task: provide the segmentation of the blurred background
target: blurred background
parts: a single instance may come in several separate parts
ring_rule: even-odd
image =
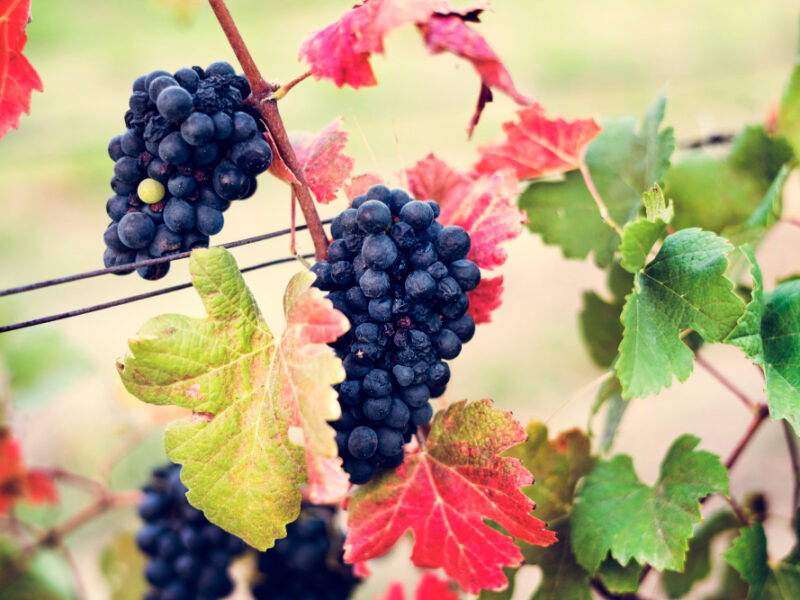
[[[25,53],[44,81],[44,94],[34,93],[31,113],[0,142],[0,288],[101,267],[112,163],[105,152],[109,138],[124,131],[123,117],[134,78],[158,68],[169,69],[235,59],[208,6],[193,0],[84,1],[80,3],[35,0]],[[505,62],[520,89],[546,106],[549,115],[570,118],[639,115],[661,89],[668,95],[666,123],[674,126],[678,141],[737,131],[746,123],[762,123],[780,95],[797,52],[798,8],[796,0],[730,3],[719,0],[533,2],[528,0],[494,0],[478,28]],[[143,484],[152,466],[165,461],[160,434],[175,411],[146,407],[125,393],[113,364],[126,350],[126,341],[148,317],[167,312],[203,316],[201,304],[192,289],[31,329],[0,335],[0,353],[14,411],[12,425],[21,437],[29,465],[62,467],[90,476],[131,439],[143,439],[113,470],[114,487],[129,489]],[[507,247],[504,303],[453,363],[448,399],[489,397],[524,422],[532,418],[547,422],[553,433],[574,426],[585,428],[595,389],[586,385],[601,375],[584,350],[576,321],[583,289],[604,290],[603,274],[589,261],[568,261],[527,231]],[[478,78],[469,64],[450,55],[429,56],[412,26],[389,35],[385,55],[372,59],[379,86],[355,91],[308,79],[280,103],[287,130],[317,131],[341,114],[351,137],[345,151],[356,158],[355,173],[376,172],[388,179],[431,152],[461,170],[474,163],[476,145],[499,136],[501,122],[511,119],[516,106],[501,94],[488,106],[471,142],[464,133],[478,92]],[[622,424],[615,451],[635,454],[637,471],[645,481],[653,481],[668,444],[683,432],[699,435],[702,448],[727,456],[752,416],[704,370],[696,369],[691,378],[658,396],[633,402]],[[264,76],[284,82],[304,72],[296,51],[309,32],[327,25],[352,6],[352,0],[229,0],[229,6]],[[3,325],[188,281],[186,262],[177,262],[164,280],[149,283],[135,275],[104,277],[0,299],[0,320]],[[767,490],[775,515],[766,525],[774,554],[786,551],[791,483],[781,427],[768,423],[731,475],[734,495],[757,489]],[[262,177],[257,195],[227,211],[225,229],[212,241],[221,243],[289,226],[289,188],[273,178]],[[90,600],[110,598],[97,558],[117,530],[138,527],[133,511],[117,512],[69,538]],[[778,278],[795,273],[800,244],[800,229],[779,223],[758,252],[769,289]],[[295,264],[248,273],[246,278],[272,328],[282,328],[280,297]],[[759,373],[733,347],[704,347],[702,355],[757,399],[763,394]],[[409,546],[399,546],[392,556],[375,564],[374,576],[357,597],[371,598],[402,572],[410,582],[417,576],[408,560]],[[282,238],[234,250],[240,266],[288,255],[288,239]],[[61,507],[28,509],[25,514],[47,526],[75,510],[86,498],[65,490]],[[793,179],[787,189],[788,214],[800,215],[800,185]],[[68,588],[72,575],[53,559],[45,569]],[[530,567],[515,598],[528,598],[537,576]],[[660,598],[657,578],[651,578],[642,595]],[[345,206],[343,199],[319,210],[325,219]],[[299,234],[300,251],[312,250],[310,239]]]

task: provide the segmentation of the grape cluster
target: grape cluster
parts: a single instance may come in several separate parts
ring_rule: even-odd
[[[145,524],[137,535],[136,541],[140,549],[150,557],[144,574],[151,586],[143,600],[213,600],[227,596],[233,591],[233,584],[228,574],[228,567],[235,556],[242,553],[247,547],[243,541],[209,522],[200,511],[189,504],[185,496],[187,490],[180,480],[180,465],[169,465],[154,469],[151,482],[143,488],[145,493],[139,507],[139,513]]]
[[[199,67],[183,68],[173,74],[158,70],[135,80],[125,119],[127,131],[111,140],[107,151],[115,164],[111,187],[115,194],[107,201],[106,210],[112,221],[104,233],[105,244],[104,263],[106,267],[117,266],[208,246],[210,236],[220,232],[224,223],[223,213],[233,200],[249,198],[256,191],[256,176],[270,167],[272,152],[260,130],[261,124],[242,103],[250,93],[249,83],[226,62],[216,62],[204,70]],[[156,280],[167,274],[170,262],[136,269],[141,278]],[[117,274],[131,273],[132,269]]]
[[[451,375],[446,360],[455,358],[474,334],[475,323],[467,313],[469,302],[466,292],[474,289],[481,279],[477,265],[466,258],[472,244],[466,230],[456,226],[444,227],[436,220],[440,211],[437,202],[413,200],[405,191],[377,185],[355,198],[351,206],[332,221],[328,261],[319,261],[311,268],[317,276],[315,283],[349,319],[352,328],[332,345],[343,362],[347,379],[337,387],[343,417],[333,423],[340,455],[353,483],[362,484],[371,479],[377,467],[394,468],[403,462],[405,445],[419,426],[429,422],[434,412],[429,400],[442,395]]]
[[[343,563],[343,545],[344,537],[333,522],[334,512],[330,507],[308,506],[303,508],[299,519],[287,526],[287,537],[277,540],[274,547],[258,555],[257,565],[259,574],[252,588],[254,600],[346,600],[360,580],[353,573],[352,566]]]

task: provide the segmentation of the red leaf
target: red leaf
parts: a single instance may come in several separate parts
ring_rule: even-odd
[[[6,135],[11,128],[18,128],[20,115],[30,113],[30,98],[33,90],[42,91],[42,83],[37,73],[22,53],[27,40],[25,28],[30,16],[30,0],[0,0],[0,138]]]
[[[515,88],[510,74],[497,55],[482,36],[469,27],[460,16],[443,16],[435,15],[425,24],[420,27],[424,37],[426,46],[431,53],[436,54],[447,51],[471,62],[481,78],[482,83],[487,86],[504,92],[521,105],[529,105],[532,101]]]
[[[354,159],[342,153],[348,137],[347,132],[341,129],[344,120],[338,116],[332,123],[315,136],[308,134],[292,134],[292,143],[300,165],[311,190],[319,203],[326,204],[334,200],[338,191],[349,177],[353,167]]]
[[[445,579],[441,579],[431,572],[426,572],[420,579],[417,585],[415,596],[415,600],[459,600],[458,594],[452,589],[451,582]],[[376,597],[375,600],[405,600],[405,595],[402,583],[397,582],[393,582],[390,586],[385,597]]]
[[[58,496],[57,489],[49,477],[40,471],[27,469],[23,462],[21,449],[18,441],[12,436],[8,430],[0,428],[0,515],[8,513],[17,501],[24,500],[37,504],[57,502]]]
[[[469,307],[468,312],[475,322],[477,324],[487,323],[491,321],[491,313],[502,304],[501,296],[504,289],[503,284],[503,276],[501,275],[489,279],[483,278],[477,287],[473,290],[467,293],[469,300]]]
[[[509,168],[513,169],[519,179],[535,177],[562,172],[578,168],[581,153],[585,147],[599,132],[600,128],[593,119],[578,120],[569,122],[562,119],[548,120],[545,116],[545,108],[537,104],[517,112],[520,121],[510,121],[502,124],[507,140],[488,144],[479,149],[482,156],[474,168],[477,173],[492,173],[499,170]]]
[[[345,194],[348,200],[352,201],[356,196],[364,194],[372,186],[382,183],[382,180],[377,176],[370,174],[363,174],[352,178],[350,182],[344,186]]]
[[[410,454],[401,466],[357,490],[349,506],[349,530],[345,544],[345,561],[352,562],[365,561],[385,554],[408,529],[413,530],[415,539],[411,561],[420,568],[441,568],[468,593],[477,593],[480,589],[503,590],[508,584],[501,567],[521,565],[522,556],[513,539],[494,530],[484,523],[488,519],[497,522],[512,536],[532,544],[548,545],[556,541],[555,533],[546,530],[544,523],[529,514],[535,505],[519,489],[533,484],[533,478],[518,460],[499,456],[502,452],[526,439],[525,431],[509,412],[492,409],[490,399],[470,403],[459,401],[436,415],[423,453]]]
[[[444,225],[457,225],[462,227],[471,235],[472,245],[468,258],[484,269],[493,269],[504,264],[508,254],[500,244],[518,237],[522,231],[522,225],[526,220],[525,213],[515,206],[515,200],[518,194],[518,183],[511,170],[505,170],[494,173],[468,176],[457,172],[432,154],[407,171],[410,190],[417,199],[432,199],[438,202],[442,210],[438,220]],[[484,281],[468,295],[470,299],[470,314],[477,323],[489,322],[491,312],[501,305],[502,276]]]
[[[315,79],[332,79],[338,87],[349,85],[354,88],[377,85],[377,81],[369,61],[372,53],[384,53],[383,37],[392,30],[416,22],[423,34],[427,48],[432,53],[451,52],[471,62],[478,72],[484,85],[498,89],[506,93],[519,103],[526,105],[532,101],[517,91],[507,70],[483,37],[466,25],[466,21],[476,22],[487,3],[480,2],[468,7],[458,8],[452,6],[445,0],[368,0],[356,6],[328,27],[311,35],[300,47],[299,58],[307,62]],[[477,114],[472,120],[475,124],[488,96],[483,91]]]

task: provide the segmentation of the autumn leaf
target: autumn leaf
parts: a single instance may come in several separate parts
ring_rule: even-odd
[[[545,524],[530,514],[535,505],[519,490],[533,483],[533,478],[518,459],[499,457],[500,453],[525,440],[525,431],[509,412],[493,409],[490,399],[473,402],[459,401],[435,416],[423,451],[409,455],[401,466],[359,488],[352,498],[349,510],[349,530],[345,544],[345,560],[350,563],[372,559],[385,554],[409,528],[414,532],[415,541],[411,559],[416,566],[423,568],[441,568],[468,593],[477,593],[480,589],[501,590],[509,585],[501,567],[520,565],[523,556],[512,539],[489,527],[484,521],[489,519],[499,524],[513,537],[536,545],[548,545],[556,541],[554,533],[545,529]]]
[[[11,432],[5,428],[0,428],[0,515],[6,515],[17,501],[24,501],[36,504],[50,503],[54,505],[58,500],[58,491],[51,479],[44,472],[34,469],[28,469],[23,460],[21,447],[18,440],[12,436]]]
[[[362,174],[352,178],[344,187],[345,196],[351,202],[355,197],[366,193],[371,186],[382,183],[382,180],[378,177],[372,174]]]
[[[508,71],[484,38],[469,27],[466,22],[476,22],[485,5],[481,3],[460,9],[452,6],[444,0],[367,0],[351,9],[335,22],[324,29],[311,34],[300,47],[299,58],[307,62],[315,79],[331,79],[339,88],[348,85],[356,89],[378,84],[370,63],[371,54],[384,52],[383,38],[394,29],[413,23],[417,25],[431,54],[450,52],[471,62],[481,78],[482,86],[502,91],[521,104],[530,104],[530,100],[516,89]]]
[[[25,29],[29,19],[31,4],[30,0],[0,0],[0,138],[4,137],[11,128],[18,129],[20,114],[30,114],[30,103],[32,91],[36,90],[41,92],[43,88],[41,80],[35,70],[22,53],[27,40]]]
[[[343,121],[342,117],[337,117],[334,121],[316,135],[305,133],[295,133],[291,135],[293,147],[308,184],[317,201],[323,204],[329,203],[335,199],[338,191],[350,177],[354,162],[353,158],[341,153],[348,139],[348,133],[342,130]]]
[[[599,134],[600,128],[593,119],[569,121],[559,118],[552,120],[546,118],[544,106],[536,104],[517,112],[518,120],[505,122],[502,127],[506,137],[506,141],[490,143],[479,148],[481,157],[474,167],[477,173],[492,173],[501,169],[513,169],[518,179],[537,177],[568,171],[579,167],[581,151]]]
[[[445,579],[440,578],[430,572],[425,572],[419,581],[414,596],[414,600],[459,600],[459,596],[457,592],[453,591],[451,583]],[[398,582],[393,582],[390,585],[386,595],[377,597],[373,600],[406,600],[404,585]]]
[[[518,192],[517,181],[510,170],[474,176],[459,173],[431,154],[406,172],[411,193],[418,199],[432,199],[439,203],[441,210],[438,220],[444,225],[455,225],[463,227],[470,235],[472,244],[468,258],[483,269],[490,270],[503,265],[507,257],[507,251],[500,245],[519,236],[527,217],[514,205]],[[489,279],[483,278],[477,288],[469,293],[470,303],[469,313],[477,323],[489,322],[492,310],[500,306],[503,280],[501,276]]]
[[[289,427],[301,427],[306,451],[314,457],[338,459],[333,429],[325,422],[339,418],[340,410],[332,385],[344,380],[344,370],[327,343],[335,340],[349,328],[347,319],[311,285],[314,276],[306,270],[293,276],[283,297],[287,327],[279,339],[269,330],[231,255],[221,248],[194,250],[190,263],[194,286],[203,301],[209,317],[198,319],[172,314],[149,320],[129,343],[131,352],[117,365],[126,388],[144,402],[161,405],[172,404],[193,410],[197,416],[170,424],[164,442],[171,460],[183,464],[182,479],[189,489],[187,499],[215,523],[260,549],[272,546],[276,538],[285,536],[285,525],[298,517],[300,506],[299,484],[306,480],[304,449],[290,441]]]

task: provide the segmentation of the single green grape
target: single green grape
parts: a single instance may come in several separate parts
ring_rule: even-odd
[[[152,178],[148,178],[141,181],[137,189],[138,196],[144,203],[153,204],[162,200],[165,194],[165,187],[158,181]]]

